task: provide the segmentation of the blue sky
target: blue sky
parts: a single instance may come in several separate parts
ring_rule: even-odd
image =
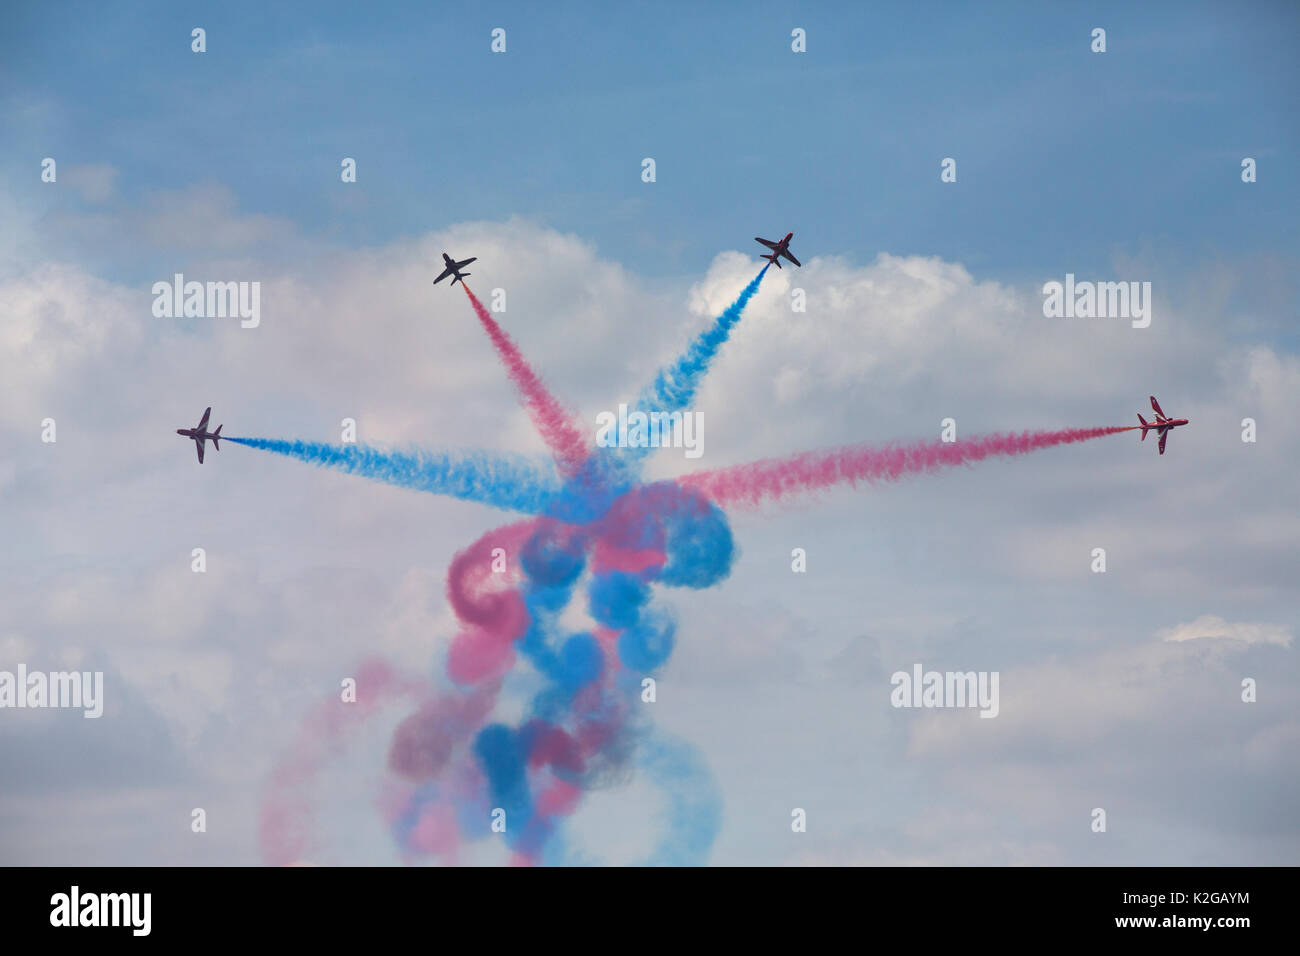
[[[879,250],[959,259],[978,273],[1035,277],[1069,261],[1082,273],[1108,268],[1115,257],[1158,253],[1180,266],[1294,253],[1296,183],[1284,172],[1297,138],[1296,11],[1287,4],[1250,4],[1247,10],[1212,4],[991,4],[975,15],[959,4],[870,6],[854,4],[628,5],[597,12],[585,4],[455,6],[322,4],[304,11],[233,2],[198,11],[162,4],[12,8],[4,41],[8,138],[70,161],[108,162],[120,168],[124,197],[211,180],[233,188],[242,207],[280,216],[347,246],[418,234],[434,223],[526,216],[581,235],[647,275],[680,275],[711,251],[761,233],[795,230],[805,251],[868,260]],[[339,158],[357,157],[361,181],[346,197],[337,187]],[[1248,154],[1260,162],[1259,183],[1242,190],[1237,165]],[[949,155],[958,160],[959,183],[939,189],[938,162]],[[186,37],[195,24],[208,29],[208,53],[192,54]],[[489,55],[489,30],[507,28],[508,53]],[[790,52],[791,27],[807,29],[809,53]],[[1108,53],[1088,51],[1093,26],[1108,30]],[[10,150],[5,178],[34,182]],[[640,182],[640,160],[657,159],[658,183]]]
[[[714,863],[1296,863],[1295,781],[1300,779],[1296,471],[1300,466],[1297,181],[1300,16],[1292,4],[676,4],[318,5],[6,4],[0,36],[0,599],[0,665],[104,669],[106,716],[0,711],[0,764],[20,768],[0,785],[0,863],[257,863],[262,791],[307,713],[370,652],[418,674],[437,673],[456,624],[445,599],[445,571],[458,550],[508,518],[483,506],[375,484],[227,444],[200,468],[173,433],[209,404],[229,434],[337,442],[339,419],[353,416],[366,443],[545,453],[462,296],[429,286],[439,251],[476,256],[475,289],[509,289],[502,325],[581,422],[628,400],[754,277],[758,235],[793,233],[804,268],[770,272],[697,396],[708,425],[702,462],[658,456],[650,473],[663,476],[849,442],[928,438],[952,415],[960,433],[1130,423],[1153,391],[1170,413],[1191,418],[1162,459],[1131,434],[882,487],[845,489],[730,520],[739,551],[730,579],[704,592],[655,591],[678,616],[678,640],[655,725],[696,749],[723,806]],[[388,709],[316,780],[320,862],[400,863],[373,805],[397,709]],[[997,721],[890,709],[888,675],[914,665],[1001,670],[1004,703]],[[577,857],[636,860],[659,794],[641,779],[592,793],[569,834]],[[177,273],[262,282],[262,325],[154,318],[149,286]],[[1154,322],[1045,319],[1040,286],[1065,276],[1153,282]],[[1112,833],[1094,838],[1087,813],[1100,804],[1114,813]],[[807,839],[790,840],[792,806],[810,812]],[[192,840],[188,813],[203,805],[214,825]],[[1260,678],[1258,704],[1237,701],[1242,677]],[[195,545],[212,555],[207,575],[188,570]],[[790,573],[791,548],[808,550],[808,574]],[[37,440],[45,416],[59,420],[57,444]],[[1110,572],[1088,570],[1094,547],[1108,548]],[[357,159],[358,183],[340,183],[341,158]],[[45,156],[58,160],[58,184],[39,181]],[[1108,52],[1089,52],[1092,28],[1106,28]],[[957,159],[958,182],[940,183],[942,158]],[[507,53],[488,51],[492,28],[507,30]],[[207,53],[190,52],[192,27],[207,29]],[[808,53],[790,52],[792,28],[807,30]],[[1258,160],[1258,183],[1240,182],[1245,156]],[[1240,440],[1243,418],[1259,423],[1258,443]],[[642,158],[657,160],[657,182],[641,182]],[[791,312],[795,287],[808,292],[808,313]]]

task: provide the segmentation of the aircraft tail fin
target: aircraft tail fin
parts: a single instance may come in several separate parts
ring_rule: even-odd
[[[218,425],[216,429],[212,434],[213,448],[219,450],[219,441],[222,425]]]
[[[1140,440],[1145,441],[1149,425],[1140,413],[1138,413],[1137,417],[1141,425],[1142,431]]]
[[[767,255],[762,255],[761,258],[767,259],[771,263],[775,264],[778,268],[782,268],[779,258],[775,253]]]

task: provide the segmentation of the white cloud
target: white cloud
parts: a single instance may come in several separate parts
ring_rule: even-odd
[[[1158,806],[1161,778],[1191,759],[1230,774],[1242,768],[1222,755],[1244,747],[1250,773],[1285,775],[1294,728],[1273,708],[1296,700],[1284,663],[1247,727],[1206,719],[1242,720],[1234,694],[1241,676],[1260,672],[1290,633],[1269,625],[1225,624],[1237,641],[1148,640],[1177,607],[1190,618],[1212,609],[1232,620],[1285,620],[1294,598],[1294,493],[1300,366],[1292,354],[1226,342],[1220,328],[1162,310],[1150,328],[1042,319],[1038,291],[977,278],[957,263],[884,255],[864,267],[826,256],[769,276],[706,381],[697,406],[708,418],[703,461],[660,455],[651,468],[666,474],[849,441],[937,435],[940,417],[956,416],[960,433],[1128,420],[1150,389],[1194,424],[1175,435],[1163,460],[1127,437],[884,488],[836,492],[764,514],[731,516],[739,553],[732,579],[710,593],[662,592],[680,620],[677,653],[666,673],[659,719],[705,750],[723,786],[729,817],[717,860],[790,852],[755,836],[767,832],[753,800],[823,802],[846,814],[870,787],[881,829],[848,830],[844,847],[810,850],[807,857],[865,861],[1072,861],[1087,858],[1051,808],[1065,799],[1088,803],[1094,783]],[[370,652],[427,672],[456,629],[442,591],[450,556],[507,516],[472,505],[380,486],[227,445],[201,468],[173,432],[210,403],[227,433],[336,440],[340,418],[357,417],[362,440],[545,452],[460,291],[431,285],[440,251],[479,256],[471,282],[482,299],[504,288],[509,308],[499,319],[557,395],[594,429],[593,414],[627,400],[754,276],[758,260],[735,251],[718,256],[700,281],[657,291],[583,240],[524,221],[473,223],[363,251],[322,251],[296,266],[259,259],[256,247],[289,234],[280,222],[242,215],[220,191],[193,190],[130,213],[158,243],[190,221],[185,268],[263,282],[261,328],[244,330],[231,320],[155,320],[147,287],[105,281],[72,264],[46,265],[0,282],[0,488],[6,506],[5,649],[109,658],[187,752],[202,752],[214,801],[242,811],[304,710]],[[899,661],[966,669],[974,658],[1004,670],[1001,717],[960,723],[938,714],[901,726],[882,702]],[[1108,574],[1090,574],[1088,552],[1100,543],[1110,552]],[[39,443],[39,419],[59,417],[59,445]],[[1239,420],[1259,417],[1260,442],[1242,445]],[[208,575],[188,572],[193,546],[208,549]],[[790,573],[793,546],[808,548],[809,573]],[[791,313],[789,289],[807,288],[809,312]],[[1146,732],[1157,745],[1129,752],[1120,745]],[[1035,832],[1011,833],[1023,811]]]
[[[1240,642],[1246,644],[1272,644],[1290,648],[1294,636],[1286,628],[1276,625],[1256,623],[1230,622],[1213,615],[1204,615],[1194,620],[1160,631],[1160,637],[1167,642],[1181,642],[1199,640],[1222,640]]]

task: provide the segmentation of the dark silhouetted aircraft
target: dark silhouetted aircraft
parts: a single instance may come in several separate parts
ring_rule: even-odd
[[[477,260],[475,256],[462,261],[455,261],[444,252],[442,255],[445,265],[443,272],[434,281],[434,285],[441,281],[449,275],[453,275],[452,286],[459,280],[463,283],[463,278],[471,274],[467,273],[462,273],[458,270]]]
[[[791,231],[779,243],[755,236],[755,240],[772,250],[770,254],[760,256],[782,268],[779,257],[783,256],[797,266],[802,265],[788,250],[788,246],[793,236]]]
[[[1150,396],[1151,405],[1155,415],[1155,421],[1149,424],[1139,412],[1138,417],[1141,427],[1141,441],[1145,440],[1148,429],[1156,429],[1159,437],[1158,450],[1160,455],[1164,454],[1169,430],[1189,423],[1189,419],[1173,419],[1165,416],[1155,396]]]
[[[204,412],[200,421],[194,429],[177,429],[177,434],[195,440],[198,460],[201,465],[204,460],[205,441],[211,438],[215,449],[219,450],[219,439],[222,426],[218,426],[215,431],[210,433],[206,431],[212,407],[208,407]]]

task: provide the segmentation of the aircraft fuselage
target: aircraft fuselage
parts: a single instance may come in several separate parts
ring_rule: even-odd
[[[1141,426],[1143,430],[1154,429],[1158,432],[1162,432],[1169,429],[1189,424],[1189,419],[1169,419],[1161,421],[1154,422]]]

